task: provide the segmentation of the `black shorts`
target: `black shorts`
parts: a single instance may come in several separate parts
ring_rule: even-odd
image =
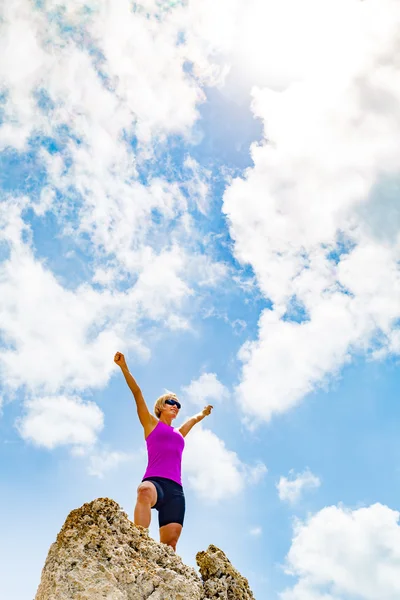
[[[152,508],[158,510],[159,528],[171,523],[178,523],[183,525],[185,512],[185,498],[182,486],[172,480],[161,477],[151,477],[141,480],[144,481],[150,481],[156,487],[157,493],[157,502]]]

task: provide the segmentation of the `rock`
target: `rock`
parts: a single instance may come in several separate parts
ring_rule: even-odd
[[[200,552],[197,556],[204,583],[194,569],[185,565],[180,558],[170,547],[155,541],[149,537],[148,530],[133,524],[115,501],[107,498],[100,498],[84,505],[70,513],[55,541],[50,548],[42,573],[42,578],[34,600],[203,600],[214,598],[221,600],[254,599],[247,582],[233,567],[223,552],[214,546],[210,546],[206,552]]]
[[[207,550],[196,554],[196,558],[204,584],[205,599],[251,600],[255,600],[250,588],[247,579],[242,576],[232,565],[222,550],[211,544]]]

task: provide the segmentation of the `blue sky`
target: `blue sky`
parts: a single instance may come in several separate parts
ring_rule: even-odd
[[[399,457],[400,249],[398,67],[395,62],[399,8],[393,0],[361,2],[336,0],[268,0],[166,3],[149,0],[115,3],[18,0],[1,9],[0,62],[1,107],[0,132],[0,443],[2,474],[0,485],[2,596],[14,600],[34,597],[48,550],[70,510],[101,495],[113,498],[133,517],[136,489],[146,467],[145,445],[132,398],[112,357],[122,351],[150,406],[165,389],[177,392],[183,404],[181,420],[212,402],[215,411],[187,437],[183,478],[187,501],[186,523],[177,550],[187,564],[195,565],[195,553],[212,543],[222,548],[250,583],[257,600],[394,600],[400,596]],[[154,516],[150,534],[158,539],[157,520]]]

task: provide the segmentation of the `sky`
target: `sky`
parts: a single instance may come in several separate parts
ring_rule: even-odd
[[[10,600],[33,600],[48,551],[69,512],[98,497],[113,497],[132,520],[137,488],[146,467],[145,443],[131,393],[112,357],[121,350],[150,407],[165,390],[176,392],[183,404],[177,425],[211,402],[215,410],[187,436],[182,475],[188,508],[177,554],[194,567],[196,552],[217,544],[248,580],[257,600],[397,600],[400,596],[400,443],[399,439],[400,271],[400,3],[396,0],[118,0],[15,0],[0,4],[0,529],[1,596]],[[156,513],[149,532],[158,539]]]

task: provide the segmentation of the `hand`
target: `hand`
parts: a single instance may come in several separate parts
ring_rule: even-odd
[[[210,415],[211,411],[212,411],[213,407],[212,405],[207,405],[203,410],[202,412],[202,416],[205,417],[209,415]]]
[[[124,355],[120,352],[117,352],[114,357],[114,361],[119,367],[123,368],[127,368],[127,366]]]

